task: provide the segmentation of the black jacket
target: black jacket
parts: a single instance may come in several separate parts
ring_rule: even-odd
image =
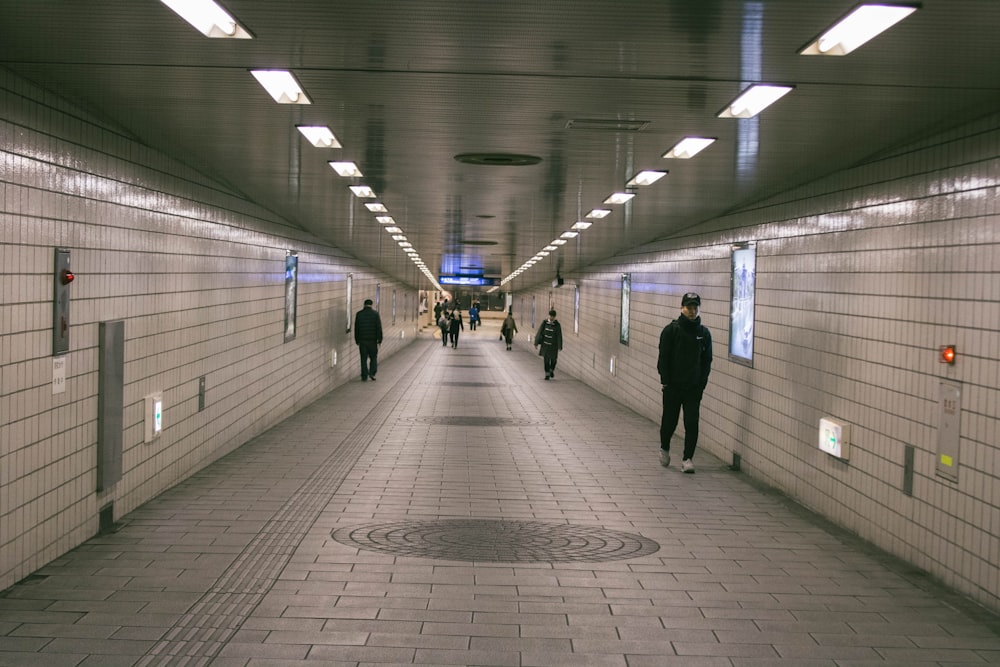
[[[709,330],[701,324],[700,316],[693,321],[682,315],[672,322],[661,331],[657,368],[663,385],[682,391],[689,390],[703,391],[707,384],[712,361],[712,342]]]
[[[354,339],[357,344],[364,342],[381,344],[383,340],[382,322],[378,313],[369,306],[365,306],[362,310],[357,312],[355,319],[354,330]]]
[[[563,343],[560,323],[556,320],[551,322],[547,319],[543,321],[536,334],[534,344],[541,347],[540,352],[550,351],[550,352],[562,350]]]

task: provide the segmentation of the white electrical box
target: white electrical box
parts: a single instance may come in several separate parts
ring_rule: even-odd
[[[145,442],[149,443],[153,441],[161,435],[163,427],[163,401],[162,394],[157,393],[145,396],[145,414],[144,418],[145,428]]]
[[[819,430],[819,449],[833,456],[843,460],[848,460],[849,456],[850,432],[850,425],[831,418],[827,417],[820,419]]]

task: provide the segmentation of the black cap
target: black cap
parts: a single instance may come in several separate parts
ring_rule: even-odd
[[[682,300],[682,307],[686,306],[692,302],[700,307],[701,303],[700,296],[696,293],[690,292],[683,295]]]
[[[368,306],[373,305],[373,301],[370,299],[365,299],[363,305]]]

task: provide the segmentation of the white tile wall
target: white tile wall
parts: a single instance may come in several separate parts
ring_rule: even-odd
[[[513,300],[520,322],[528,319],[525,303],[554,304],[567,331],[572,322],[574,284],[581,290],[580,334],[567,336],[559,367],[655,421],[660,421],[660,391],[655,369],[659,331],[679,314],[679,295],[693,289],[703,296],[702,320],[713,331],[715,362],[702,410],[701,447],[728,462],[738,452],[744,473],[763,480],[845,527],[993,608],[1000,608],[1000,209],[1000,115],[916,143],[756,206],[565,277],[566,287],[523,293]],[[756,240],[758,255],[754,368],[727,360],[730,244]],[[955,484],[935,474],[939,416],[938,389],[941,379],[963,384],[959,481]],[[818,419],[829,414],[853,424],[853,447],[848,464],[817,451]],[[631,338],[628,347],[618,343],[620,273],[632,273]],[[902,493],[904,447],[915,447],[914,496]],[[959,360],[953,368],[937,362],[938,345],[957,343]],[[656,465],[656,442],[650,442],[650,465]],[[614,355],[618,372],[612,377],[608,361]]]
[[[381,284],[386,356],[412,340],[416,294],[238,198],[179,164],[140,146],[0,69],[0,591],[96,533],[100,508],[113,501],[117,518],[359,373],[356,347],[346,329],[346,273],[354,273],[354,309]],[[125,321],[125,436],[122,479],[111,491],[95,493],[98,323],[119,318]],[[71,249],[71,266],[78,277],[71,287],[71,340],[65,393],[52,395],[52,265],[55,246]],[[283,343],[285,249],[298,251],[300,266],[296,339]],[[155,444],[143,444],[143,396],[163,391],[166,429]],[[198,377],[206,377],[207,409],[197,411]],[[391,291],[398,290],[396,325],[391,325]],[[328,354],[336,348],[340,362],[331,369]]]

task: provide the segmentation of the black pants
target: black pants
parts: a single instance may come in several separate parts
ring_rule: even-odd
[[[448,342],[449,332],[448,334],[448,329],[442,328],[441,330],[441,334],[442,342],[443,346],[447,346]]]
[[[558,354],[558,349],[543,348],[542,353],[544,364],[544,368],[546,375],[553,374],[556,366]]]
[[[459,330],[455,330],[450,332],[450,339],[453,347],[457,347],[459,336]]]
[[[361,377],[364,379],[370,377],[374,377],[377,371],[378,344],[374,342],[369,342],[363,341],[358,343],[361,366]]]
[[[681,391],[665,386],[663,390],[663,408],[660,431],[661,449],[669,450],[671,440],[680,418],[680,413],[683,408],[683,418],[685,431],[683,459],[692,459],[696,449],[699,432],[699,416],[702,391],[696,389]]]

